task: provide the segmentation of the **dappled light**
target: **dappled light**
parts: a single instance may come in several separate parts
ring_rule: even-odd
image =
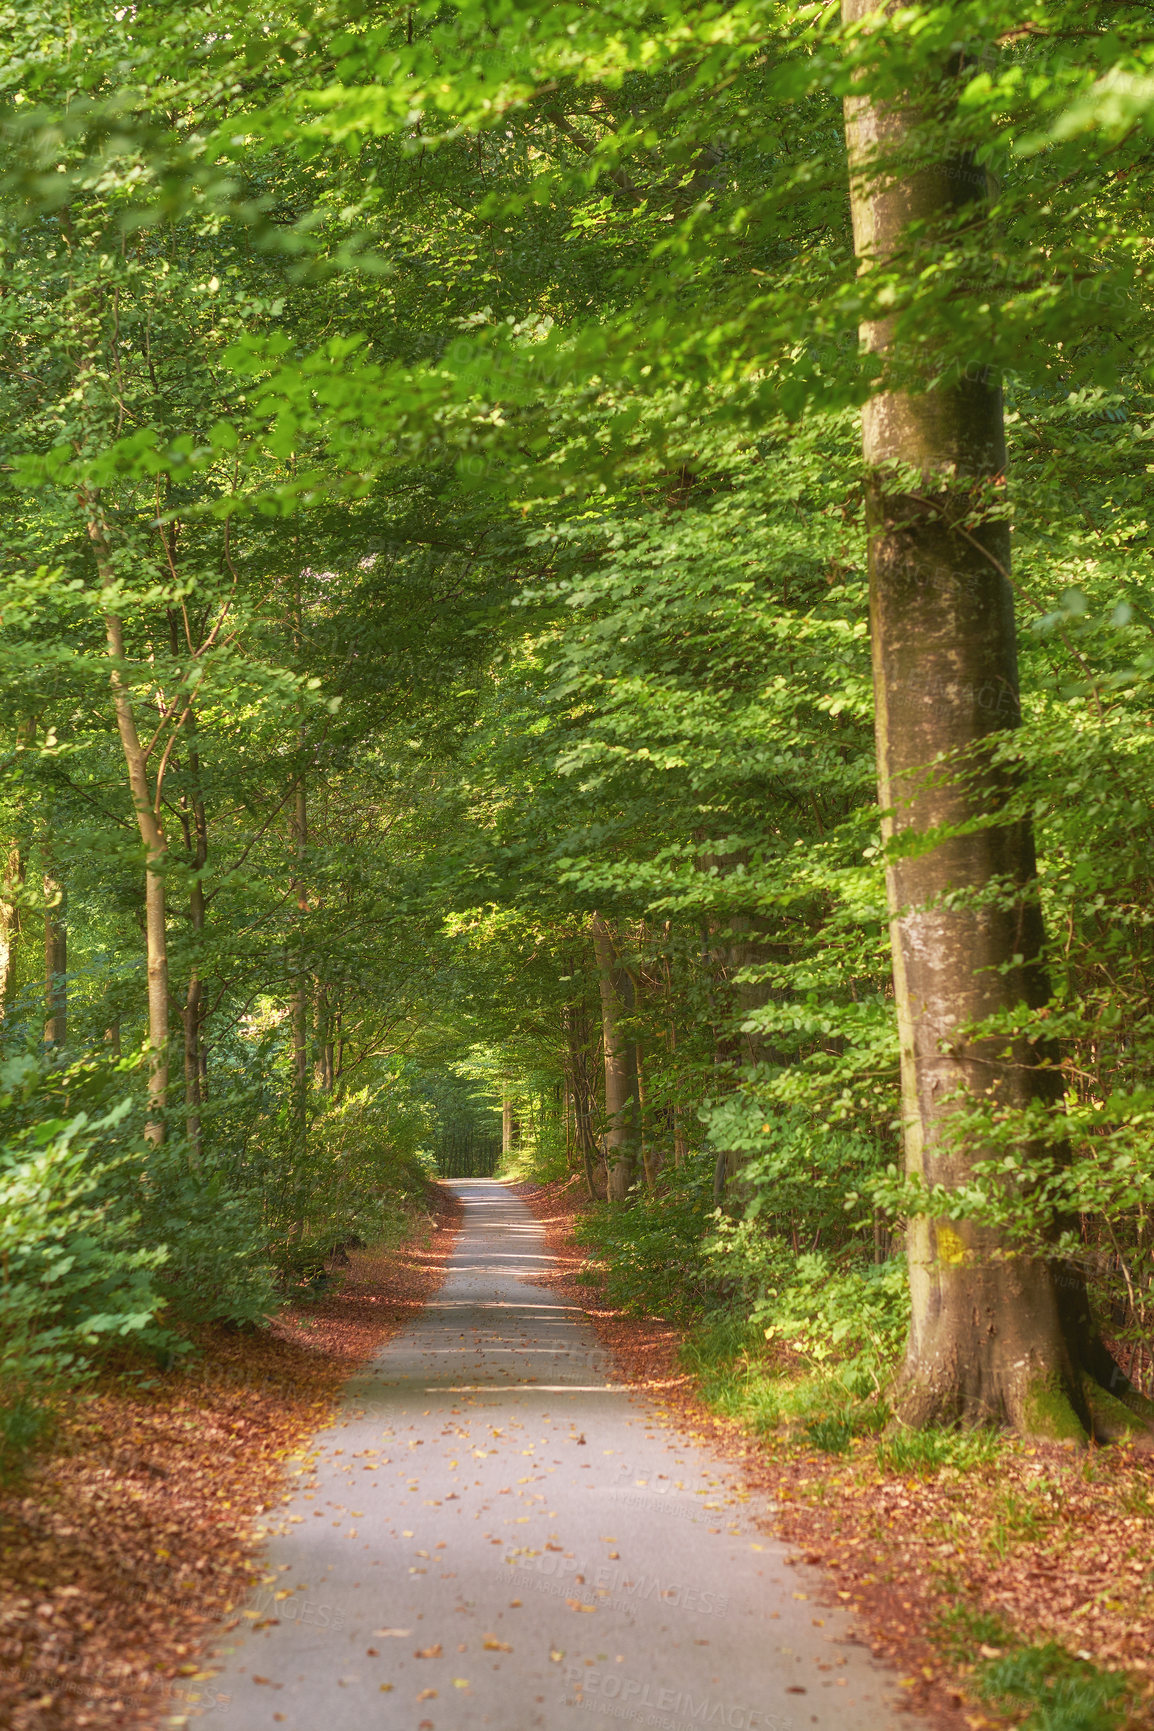
[[[878,1731],[904,1716],[951,1731],[1138,1731],[1154,1714],[1154,576],[1154,251],[1149,218],[1154,79],[1149,9],[1130,0],[661,4],[450,5],[24,0],[0,31],[0,1716],[13,1731],[227,1731],[561,1731],[590,1714],[656,1725]]]

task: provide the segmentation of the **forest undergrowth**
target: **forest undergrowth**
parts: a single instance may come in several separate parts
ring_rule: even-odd
[[[137,1359],[105,1365],[98,1380],[58,1403],[53,1435],[0,1494],[0,1722],[13,1731],[70,1731],[181,1722],[224,1705],[198,1655],[207,1630],[295,1615],[275,1576],[262,1573],[253,1528],[260,1514],[278,1504],[303,1461],[306,1441],[329,1417],[343,1382],[428,1300],[441,1282],[457,1229],[461,1206],[446,1188],[431,1186],[389,1244],[348,1252],[348,1264],[323,1288],[301,1289],[265,1328],[205,1324],[191,1333],[191,1351],[166,1371]],[[304,1609],[320,1620],[333,1611],[311,1601]]]
[[[1150,1724],[1154,1705],[1154,1456],[1126,1447],[1093,1448],[1029,1443],[991,1431],[913,1430],[893,1423],[884,1398],[885,1377],[896,1368],[899,1342],[872,1350],[834,1344],[838,1303],[823,1326],[810,1305],[811,1349],[766,1339],[719,1291],[687,1286],[683,1262],[689,1231],[681,1219],[681,1259],[670,1232],[667,1259],[647,1258],[648,1281],[606,1248],[623,1233],[622,1216],[588,1200],[577,1177],[536,1184],[523,1178],[514,1187],[545,1225],[563,1284],[632,1379],[648,1387],[665,1420],[703,1435],[778,1504],[777,1527],[801,1559],[827,1571],[829,1603],[847,1606],[873,1650],[897,1665],[912,1706],[970,1731],[1012,1723],[1037,1731],[1113,1731]],[[824,1331],[827,1356],[812,1356]]]

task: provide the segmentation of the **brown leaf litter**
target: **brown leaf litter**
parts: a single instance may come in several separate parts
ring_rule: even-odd
[[[648,1390],[673,1421],[738,1467],[748,1487],[765,1492],[779,1505],[776,1528],[796,1549],[794,1560],[821,1566],[829,1575],[825,1600],[853,1611],[859,1638],[896,1667],[911,1710],[955,1731],[974,1731],[1005,1722],[987,1703],[976,1703],[967,1684],[968,1670],[943,1649],[940,1619],[960,1607],[999,1617],[1022,1642],[1055,1642],[1104,1669],[1127,1671],[1134,1687],[1136,1726],[1154,1724],[1154,1458],[1120,1447],[1084,1451],[1008,1441],[990,1464],[918,1474],[887,1469],[871,1442],[856,1439],[848,1456],[825,1454],[778,1436],[753,1438],[737,1421],[721,1417],[702,1403],[694,1379],[678,1362],[681,1330],[659,1318],[628,1316],[577,1275],[590,1263],[573,1236],[577,1216],[589,1206],[579,1178],[544,1186],[512,1185],[543,1225],[555,1265],[540,1281],[581,1306],[630,1381]]]
[[[429,1191],[435,1217],[399,1248],[353,1252],[345,1279],[330,1295],[285,1309],[265,1331],[200,1331],[196,1359],[170,1372],[104,1374],[63,1416],[55,1444],[33,1464],[21,1485],[0,1496],[0,1723],[10,1731],[96,1731],[143,1726],[212,1704],[211,1676],[200,1673],[195,1657],[211,1629],[243,1599],[256,1579],[254,1523],[283,1493],[283,1462],[327,1419],[342,1385],[382,1342],[408,1322],[440,1285],[460,1220],[460,1201],[443,1186]]]

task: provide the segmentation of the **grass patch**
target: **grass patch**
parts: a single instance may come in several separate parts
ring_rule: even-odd
[[[1129,1721],[1130,1690],[1125,1676],[1101,1670],[1090,1663],[1073,1657],[1054,1642],[1042,1646],[1020,1647],[984,1664],[974,1678],[980,1698],[1003,1709],[1028,1710],[1022,1731],[1117,1731]]]
[[[894,1431],[878,1440],[878,1465],[895,1473],[929,1476],[947,1467],[964,1472],[989,1464],[996,1459],[1004,1445],[998,1434],[992,1430],[959,1431],[935,1428],[917,1429],[907,1428]]]
[[[934,1644],[953,1665],[971,1673],[968,1686],[982,1702],[1011,1718],[1024,1731],[1120,1731],[1131,1722],[1132,1693],[1126,1676],[1106,1671],[1073,1656],[1057,1643],[1022,1644],[1000,1616],[960,1603],[941,1613],[933,1628]]]
[[[881,1429],[889,1413],[882,1402],[862,1396],[861,1384],[852,1367],[792,1368],[766,1360],[762,1331],[730,1312],[721,1312],[699,1325],[683,1342],[680,1361],[696,1377],[703,1400],[723,1416],[734,1418],[758,1436],[779,1431],[787,1438],[836,1455],[848,1452],[854,1438]]]

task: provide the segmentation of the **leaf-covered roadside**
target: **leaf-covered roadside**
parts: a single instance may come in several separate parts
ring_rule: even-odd
[[[649,1390],[667,1420],[709,1441],[739,1469],[747,1486],[768,1492],[779,1507],[778,1527],[803,1560],[829,1571],[828,1599],[854,1611],[859,1635],[897,1667],[913,1708],[966,1731],[1020,1722],[1034,1731],[1114,1731],[1151,1724],[1154,1712],[1154,1458],[1128,1449],[1077,1450],[988,1438],[953,1440],[941,1432],[846,1438],[844,1453],[825,1452],[787,1433],[751,1436],[750,1426],[707,1403],[701,1379],[687,1368],[686,1333],[665,1319],[633,1313],[605,1293],[603,1280],[590,1284],[591,1262],[575,1236],[590,1205],[572,1180],[516,1188],[544,1225],[558,1271],[550,1280],[582,1307],[633,1383]]]
[[[63,1417],[55,1446],[17,1488],[0,1497],[0,1723],[16,1731],[64,1731],[180,1720],[187,1713],[216,1704],[211,1675],[201,1671],[196,1656],[207,1629],[232,1613],[261,1575],[251,1532],[255,1517],[282,1497],[285,1463],[326,1416],[344,1379],[429,1298],[442,1280],[460,1214],[457,1199],[441,1187],[429,1193],[430,1215],[418,1214],[404,1246],[357,1252],[339,1290],[282,1312],[265,1332],[204,1330],[195,1359],[164,1375],[107,1375]]]

